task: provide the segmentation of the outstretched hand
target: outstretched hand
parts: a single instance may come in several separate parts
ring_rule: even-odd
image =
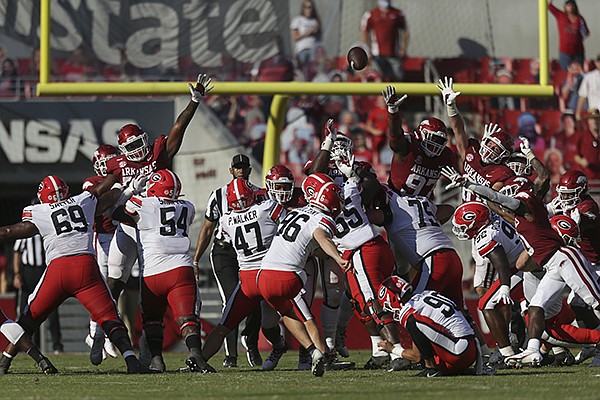
[[[438,80],[439,84],[435,86],[440,90],[444,101],[446,105],[450,106],[456,103],[456,98],[462,93],[453,91],[453,78],[444,77],[444,82],[441,78]]]
[[[194,102],[199,103],[202,99],[208,92],[215,87],[211,85],[212,79],[207,74],[199,74],[197,79],[196,86],[188,82],[189,89],[190,87],[191,99]]]
[[[441,169],[441,174],[445,177],[451,181],[444,189],[449,190],[454,188],[463,186],[466,181],[466,179],[461,175],[459,173],[456,169],[450,166],[446,166]]]
[[[399,106],[407,99],[408,95],[404,94],[401,98],[396,93],[395,87],[391,85],[387,85],[385,90],[381,91],[388,108],[388,112],[392,114],[396,114],[399,110]]]

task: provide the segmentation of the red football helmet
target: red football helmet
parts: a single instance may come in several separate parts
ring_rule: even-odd
[[[235,211],[241,212],[246,210],[255,203],[256,196],[254,190],[248,181],[243,178],[236,178],[230,182],[227,187],[227,199],[229,207]]]
[[[562,239],[566,246],[567,245],[576,246],[578,241],[580,241],[580,233],[579,228],[577,224],[574,220],[567,216],[563,215],[556,215],[550,219],[550,223],[552,227],[559,235]]]
[[[528,178],[517,176],[515,176],[510,178],[505,181],[503,186],[500,190],[500,193],[510,197],[514,197],[517,193],[525,191],[528,192],[533,193],[533,184]]]
[[[402,300],[406,301],[405,296],[410,295],[413,290],[412,286],[405,280],[397,276],[390,276],[381,283],[378,293],[378,299],[384,311],[387,311],[393,314],[393,318],[398,322],[400,319],[400,312],[403,304]]]
[[[337,216],[341,210],[341,205],[342,205],[340,188],[333,182],[332,178],[325,174],[321,173],[316,173],[308,176],[302,183],[302,189],[307,202],[312,206],[324,212],[328,213],[333,217]]]
[[[333,143],[330,153],[330,160],[334,161],[338,160],[342,161],[350,159],[352,155],[353,143],[350,138],[343,133],[338,131],[335,141]]]
[[[181,182],[177,175],[173,171],[166,169],[156,171],[156,172],[151,175],[147,183],[147,196],[150,197],[152,196],[166,199],[175,200],[180,196],[181,190]]]
[[[512,137],[504,131],[499,131],[486,136],[482,140],[479,153],[483,162],[487,164],[502,164],[508,159],[513,152],[514,148],[514,142]]]
[[[569,170],[562,175],[556,188],[561,206],[564,211],[571,209],[581,202],[582,198],[588,193],[588,179],[584,173],[576,170]]]
[[[54,203],[62,201],[69,197],[69,188],[66,182],[61,178],[55,175],[49,175],[44,178],[40,183],[38,187],[37,195],[41,203]]]
[[[291,200],[294,188],[294,177],[291,171],[286,167],[282,165],[274,165],[268,172],[265,178],[265,182],[269,198],[281,204],[284,204]]]
[[[507,166],[518,176],[526,176],[531,175],[531,164],[529,160],[523,153],[519,152],[514,152],[509,158],[507,162]]]
[[[441,155],[447,143],[447,129],[444,123],[439,119],[431,117],[422,121],[418,127],[418,136],[420,140],[420,146],[427,157],[435,157]]]
[[[466,240],[474,238],[477,234],[491,222],[490,210],[486,205],[480,202],[472,201],[461,204],[455,211],[452,218],[452,230],[459,240]]]
[[[93,156],[93,165],[95,173],[99,176],[106,176],[107,172],[106,161],[109,159],[118,155],[118,151],[115,147],[105,144],[97,148]]]
[[[142,130],[138,125],[132,124],[127,124],[120,129],[118,135],[118,146],[121,153],[125,155],[128,160],[138,162],[144,159],[150,151],[150,147],[148,143],[148,138],[147,133]]]

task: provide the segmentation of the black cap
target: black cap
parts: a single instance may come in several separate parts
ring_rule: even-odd
[[[246,166],[250,166],[250,160],[248,156],[244,154],[236,154],[232,159],[231,163],[231,167],[234,167],[240,164],[242,164]]]

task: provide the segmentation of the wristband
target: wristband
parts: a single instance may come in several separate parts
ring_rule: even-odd
[[[398,113],[399,109],[399,107],[397,106],[392,106],[388,105],[387,108],[389,114],[393,114],[394,115]]]
[[[395,344],[391,353],[396,355],[402,358],[403,358],[402,354],[405,349],[400,345],[402,344]]]
[[[331,149],[333,145],[333,141],[330,136],[329,134],[325,139],[321,145],[321,150],[331,151]]]
[[[448,117],[453,117],[459,114],[459,111],[456,105],[456,102],[452,102],[450,105],[446,104],[446,109]]]
[[[531,162],[534,158],[536,158],[535,154],[530,150],[529,152],[525,154],[526,158]]]

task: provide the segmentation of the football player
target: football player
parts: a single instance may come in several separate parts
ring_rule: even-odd
[[[132,193],[140,190],[144,180],[140,178],[135,179],[132,186],[122,193],[120,189],[112,188],[113,182],[106,180],[76,196],[70,196],[67,184],[60,177],[49,175],[42,180],[38,189],[38,197],[41,204],[26,207],[23,211],[22,222],[13,225],[0,228],[0,242],[33,236],[37,233],[42,235],[48,268],[30,299],[27,307],[18,322],[29,333],[33,332],[45,319],[50,311],[56,308],[69,297],[76,297],[91,314],[93,319],[100,325],[125,358],[128,373],[140,373],[144,371],[135,355],[125,326],[119,316],[116,305],[99,271],[93,246],[93,230],[94,216],[104,211],[124,196],[129,197]],[[14,356],[17,348],[10,348],[5,352]]]
[[[96,258],[102,275],[106,280],[108,277],[108,253],[111,241],[114,235],[116,228],[115,222],[103,213],[95,216],[94,225],[94,246],[96,253]],[[116,350],[110,341],[105,340],[105,334],[95,321],[90,320],[90,328],[89,333],[85,340],[87,345],[91,347],[90,356],[90,360],[93,365],[99,365],[105,359],[107,354],[113,357],[117,357]],[[107,175],[106,161],[120,154],[113,146],[105,144],[97,148],[92,158],[94,171],[96,175],[89,177],[83,182],[82,189],[85,190],[92,188],[99,184]]]
[[[44,374],[54,374],[58,372],[49,359],[46,358],[33,343],[30,337],[19,324],[9,319],[0,307],[0,332],[6,337],[9,342],[19,350],[24,352],[34,359]],[[13,356],[5,352],[0,360],[0,375],[8,373],[8,370],[12,361]]]
[[[143,328],[151,355],[150,372],[163,373],[166,369],[162,355],[164,327],[163,321],[167,307],[172,310],[174,319],[180,329],[180,333],[189,351],[189,355],[185,362],[191,372],[214,372],[213,368],[202,360],[199,321],[199,300],[192,258],[189,254],[190,242],[188,232],[195,216],[195,206],[190,202],[179,198],[181,191],[181,182],[175,173],[165,168],[152,174],[147,182],[146,197],[132,196],[125,205],[125,211],[131,215],[139,231],[139,239],[143,254],[141,268],[141,307]]]
[[[195,85],[188,83],[191,94],[191,99],[187,106],[178,117],[167,136],[161,135],[150,145],[148,141],[148,134],[137,125],[133,124],[127,124],[120,129],[118,135],[118,147],[122,154],[107,160],[106,165],[108,175],[113,182],[118,181],[125,186],[131,179],[138,175],[144,175],[148,176],[157,170],[171,168],[173,158],[180,149],[186,129],[193,117],[200,101],[212,89],[211,80],[206,74],[200,74]],[[108,262],[109,267],[108,276],[108,283],[114,296],[117,300],[129,277],[131,270],[137,259],[137,247],[135,227],[122,223],[117,228],[110,246]]]
[[[206,340],[202,356],[208,361],[219,350],[226,336],[237,327],[242,320],[249,315],[260,305],[262,309],[262,328],[264,336],[273,344],[273,350],[262,366],[262,370],[273,370],[287,349],[287,345],[279,330],[279,314],[264,302],[256,284],[256,280],[262,260],[270,246],[279,224],[285,216],[285,209],[277,202],[270,199],[261,200],[253,186],[243,178],[236,178],[227,185],[227,202],[230,209],[220,218],[220,225],[224,235],[230,239],[236,252],[240,270],[239,283],[228,300],[220,322],[211,332]],[[307,320],[313,319],[308,308],[299,295],[294,301],[296,311]],[[280,197],[282,201],[287,199]]]
[[[413,294],[412,286],[404,280],[396,276],[391,276],[383,282],[378,292],[378,299],[383,309],[391,313],[396,321],[406,328],[412,339],[413,344],[412,348],[404,348],[392,345],[386,341],[380,342],[380,347],[386,351],[392,352],[405,359],[424,363],[425,369],[416,376],[433,377],[445,375],[455,375],[465,370],[478,361],[478,347],[473,330],[458,306],[450,299],[435,291],[427,290],[420,293]]]
[[[342,208],[339,188],[330,177],[324,174],[311,174],[303,181],[302,189],[309,206],[293,210],[288,213],[280,225],[271,245],[263,260],[257,281],[260,292],[264,299],[283,316],[287,326],[301,343],[312,355],[312,373],[318,376],[323,375],[325,364],[324,355],[327,351],[327,346],[312,339],[320,335],[318,330],[309,336],[305,332],[310,326],[305,327],[293,311],[294,306],[292,300],[302,289],[306,278],[304,267],[309,254],[320,247],[324,253],[331,257],[344,271],[352,267],[351,262],[341,257],[332,239],[335,232],[335,223],[333,219],[340,213]]]
[[[446,146],[448,139],[447,128],[441,120],[432,117],[421,121],[416,131],[412,134],[405,134],[402,128],[402,118],[399,107],[408,96],[397,97],[395,88],[389,84],[382,93],[388,108],[388,134],[390,147],[394,154],[391,163],[388,184],[391,189],[398,193],[402,191],[410,195],[427,197],[431,198],[435,187],[440,176],[440,171],[443,166],[454,166],[456,162],[456,157],[452,150]]]
[[[517,293],[522,291],[522,271],[517,271],[515,266],[518,258],[523,251],[523,247],[513,226],[497,216],[493,222],[491,212],[487,206],[480,202],[467,202],[460,205],[456,210],[452,218],[453,232],[459,240],[473,240],[472,249],[477,252],[472,254],[475,260],[482,260],[475,267],[491,265],[491,270],[485,270],[486,278],[479,281],[490,280],[485,292],[480,294],[478,308],[483,314],[486,322],[497,344],[502,359],[515,354],[509,338],[509,324],[511,317],[511,305],[513,301],[520,302]],[[499,277],[492,283],[494,275]],[[477,269],[474,275],[479,275]]]
[[[551,227],[542,197],[547,192],[548,184],[534,185],[524,177],[514,177],[505,184],[507,187],[506,194],[502,194],[488,187],[480,185],[464,178],[455,171],[444,170],[443,174],[451,180],[450,186],[462,186],[497,205],[490,207],[508,222],[513,222],[523,245],[534,262],[546,270],[546,274],[542,278],[529,306],[528,345],[523,352],[506,358],[505,362],[510,365],[528,364],[539,365],[542,360],[540,349],[540,341],[543,331],[545,318],[544,314],[546,309],[561,299],[562,290],[567,286],[583,299],[583,301],[593,309],[600,310],[600,291],[589,262],[577,248],[564,245],[560,237]]]

